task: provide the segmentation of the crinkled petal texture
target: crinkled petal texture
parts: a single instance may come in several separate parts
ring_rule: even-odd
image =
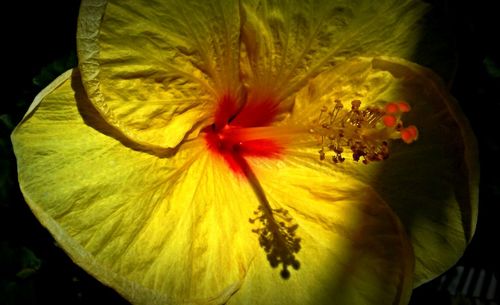
[[[239,14],[238,1],[173,1],[145,1],[129,0],[111,1],[91,0],[82,2],[79,19],[78,40],[78,55],[85,86],[90,99],[107,122],[119,129],[126,137],[144,145],[161,148],[171,148],[177,146],[188,133],[194,130],[212,114],[220,94],[238,95],[239,77]]]
[[[363,107],[383,107],[388,102],[404,100],[411,105],[412,110],[403,116],[403,123],[417,125],[420,138],[409,146],[401,141],[390,143],[390,159],[365,165],[354,162],[350,156],[345,153],[346,161],[341,164],[319,160],[318,151],[321,141],[313,135],[309,138],[305,137],[289,147],[287,154],[301,156],[304,160],[304,166],[315,167],[319,172],[342,172],[371,186],[397,213],[410,236],[416,258],[414,283],[415,287],[434,278],[449,268],[458,260],[475,231],[477,215],[479,171],[476,141],[469,125],[456,103],[439,80],[430,70],[401,59],[386,57],[372,58],[357,58],[343,63],[311,80],[296,96],[293,111],[288,120],[282,122],[282,126],[311,126],[319,128],[317,121],[323,107],[333,108],[335,100],[341,100],[347,106],[354,100],[360,100]]]
[[[286,209],[299,228],[294,232],[300,240],[301,250],[295,255],[301,266],[287,280],[280,277],[279,271],[271,267],[253,229],[257,224],[248,220],[261,204],[248,180],[229,171],[224,159],[207,151],[204,140],[185,142],[172,154],[158,155],[130,141],[105,121],[86,98],[78,73],[69,71],[40,94],[31,110],[14,132],[12,138],[18,162],[20,186],[30,207],[74,261],[103,282],[113,287],[135,304],[374,304],[406,304],[412,287],[413,256],[405,231],[398,219],[375,188],[340,171],[326,171],[324,166],[293,155],[281,161],[252,158],[247,160],[260,182],[273,209]]]
[[[242,55],[241,68],[245,83],[251,95],[270,94],[282,100],[302,87],[312,77],[345,59],[360,55],[371,56],[383,54],[407,58],[412,57],[419,35],[416,25],[427,6],[418,1],[385,0],[379,1],[348,1],[314,0],[295,1],[279,0],[264,1],[258,0],[242,0]]]
[[[366,55],[383,54],[409,58],[417,41],[416,23],[426,7],[421,2],[393,0],[352,2],[325,0],[286,1],[281,0],[265,1],[253,0],[195,1],[84,0],[79,19],[78,42],[79,60],[85,87],[90,99],[107,122],[119,129],[128,138],[145,145],[161,148],[174,148],[186,137],[194,137],[213,112],[219,97],[230,94],[240,102],[244,85],[249,100],[273,98],[281,101],[305,84],[308,79],[341,60],[362,54]]]

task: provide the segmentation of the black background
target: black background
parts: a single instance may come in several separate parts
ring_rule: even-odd
[[[38,222],[24,202],[17,185],[15,162],[9,138],[10,133],[27,109],[36,94],[61,72],[76,65],[75,37],[79,0],[62,1],[17,2],[2,10],[2,84],[0,105],[0,305],[31,304],[128,304],[111,289],[102,285],[74,264],[54,242],[50,235]],[[499,166],[500,142],[498,125],[500,121],[500,50],[496,42],[500,36],[500,15],[494,1],[480,1],[463,3],[455,1],[433,0],[434,8],[425,21],[426,29],[423,45],[418,51],[417,62],[432,68],[442,76],[450,86],[451,93],[458,99],[476,134],[480,151],[481,176],[479,221],[476,234],[471,244],[458,264],[467,268],[484,269],[490,274],[495,272],[498,280],[498,262],[499,252],[496,248],[499,234],[498,205],[500,201],[500,179],[494,167]],[[461,296],[448,293],[439,278],[414,290],[411,304],[490,304],[484,297],[474,298],[470,295]],[[447,274],[448,281],[457,269],[453,268]]]

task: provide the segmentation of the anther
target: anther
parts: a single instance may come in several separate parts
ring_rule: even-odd
[[[325,160],[325,153],[323,149],[321,149],[317,152],[319,152],[320,158],[321,161]]]
[[[352,110],[355,111],[359,110],[361,103],[361,101],[359,100],[354,100],[351,102],[352,108]]]

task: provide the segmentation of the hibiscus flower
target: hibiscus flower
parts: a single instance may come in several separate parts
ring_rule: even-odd
[[[467,122],[436,74],[410,61],[419,33],[416,25],[426,6],[414,1],[305,1],[249,0],[191,1],[83,0],[77,34],[79,67],[62,75],[38,95],[11,138],[17,158],[21,190],[33,212],[75,262],[135,304],[407,304],[413,288],[439,275],[456,262],[473,235],[476,219],[478,175],[475,141]]]

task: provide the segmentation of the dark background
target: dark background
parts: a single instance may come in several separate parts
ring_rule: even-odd
[[[75,265],[55,243],[49,233],[41,226],[25,204],[17,184],[15,161],[9,138],[10,133],[27,109],[36,94],[62,72],[76,65],[75,37],[79,0],[62,1],[40,1],[29,4],[18,0],[8,9],[2,9],[2,95],[0,102],[0,305],[37,304],[128,304],[111,289],[104,286]],[[432,304],[498,304],[498,281],[495,297],[489,296],[487,291],[493,274],[499,277],[498,266],[499,251],[495,248],[499,239],[500,228],[497,211],[500,200],[500,179],[494,168],[500,164],[500,128],[495,124],[500,123],[500,49],[496,43],[500,36],[500,16],[493,1],[462,2],[441,0],[432,0],[434,7],[425,21],[426,33],[416,61],[432,68],[446,80],[453,95],[458,99],[476,134],[480,151],[481,174],[479,222],[476,234],[471,244],[457,265],[441,277],[416,289],[411,300],[411,305]],[[467,274],[471,274],[470,290],[464,289]],[[484,275],[483,285],[478,285],[481,271]]]

